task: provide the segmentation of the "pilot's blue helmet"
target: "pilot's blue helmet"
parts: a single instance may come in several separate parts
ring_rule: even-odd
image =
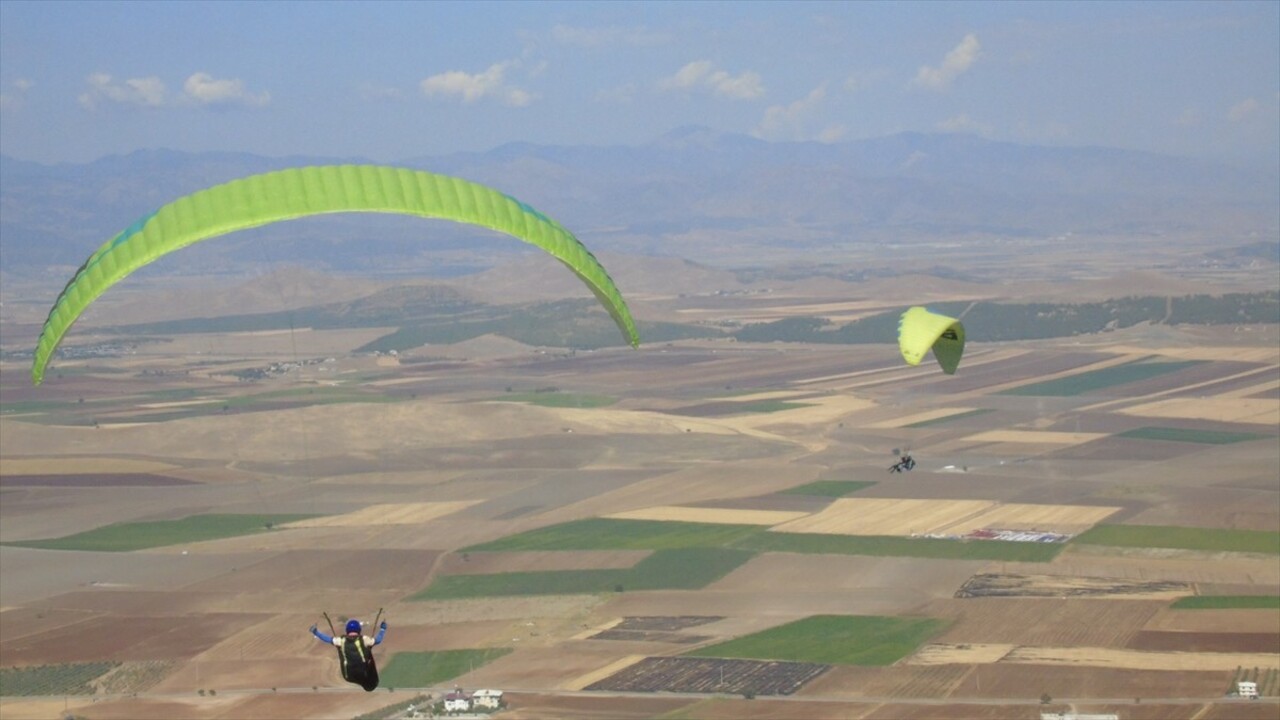
[[[354,633],[359,634],[362,629],[361,623],[355,619],[350,619],[346,625],[346,633],[350,634]]]

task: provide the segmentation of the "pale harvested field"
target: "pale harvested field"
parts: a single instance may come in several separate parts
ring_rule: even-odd
[[[822,511],[772,528],[771,531],[784,532],[859,535],[898,535],[927,534],[977,515],[993,506],[994,502],[981,500],[930,500],[879,498],[838,498]]]
[[[1259,424],[1275,427],[1280,424],[1280,400],[1234,397],[1230,398],[1171,398],[1118,409],[1117,412],[1129,415],[1160,418],[1192,419]]]
[[[1120,578],[1151,581],[1163,580],[1205,584],[1260,586],[1273,592],[1280,591],[1280,565],[1274,557],[1258,557],[1229,553],[1201,553],[1192,551],[1139,548],[1115,548],[1104,546],[1071,545],[1051,563],[1054,574]],[[1032,574],[1046,572],[1043,566],[1009,563],[1008,571]]]
[[[905,416],[871,423],[864,426],[873,429],[896,429],[919,423],[936,420],[970,412],[975,408],[964,407],[946,407],[920,412]]]
[[[1220,393],[1217,397],[1222,398],[1246,398],[1253,395],[1261,395],[1265,393],[1273,395],[1280,390],[1280,380],[1269,381],[1227,392]]]
[[[1106,433],[1059,432],[1051,431],[1025,430],[992,430],[964,437],[961,441],[975,442],[1045,444],[1054,445],[1075,445],[1106,437]]]
[[[394,503],[372,505],[347,514],[309,519],[281,525],[286,528],[329,527],[365,527],[370,526],[424,524],[436,519],[456,513],[481,501],[454,501],[446,502]]]
[[[212,396],[191,400],[137,404],[135,407],[145,409],[161,409],[202,405],[217,400]]]
[[[547,522],[590,517],[651,507],[655,498],[678,498],[687,503],[733,498],[751,497],[771,493],[818,479],[822,471],[820,466],[758,460],[743,462],[723,462],[687,467],[656,477],[639,481],[547,512],[543,516]]]
[[[1143,630],[1170,632],[1231,633],[1280,632],[1280,618],[1274,610],[1260,609],[1234,609],[1188,610],[1166,609],[1159,612],[1144,626]]]
[[[1156,355],[1187,360],[1248,362],[1268,364],[1280,363],[1280,352],[1276,348],[1260,347],[1218,347],[1205,345],[1184,347],[1138,347],[1127,345],[1107,346],[1106,351],[1127,354]]]
[[[1113,601],[1103,601],[1090,598],[955,598],[935,600],[917,610],[922,615],[950,619],[951,624],[934,642],[949,644],[1007,644],[1041,646],[1125,647],[1155,613],[1167,606],[1168,599]]]
[[[519,691],[542,690],[572,685],[585,675],[596,673],[606,666],[635,653],[635,644],[589,640],[585,641],[565,641],[554,647],[523,647],[523,641],[515,644],[517,651],[499,658],[491,663],[461,676],[452,681],[464,687],[498,687],[506,691]]]
[[[1012,529],[1033,529],[1052,532],[1077,533],[1092,526],[1120,509],[1115,507],[1021,504],[1005,504],[981,500],[939,500],[876,498],[839,498],[822,511],[770,528],[778,532],[862,535],[914,535],[937,534],[962,535],[981,528]]]
[[[158,473],[178,468],[180,466],[158,461],[111,457],[49,457],[0,457],[0,475],[53,475]]]
[[[162,457],[225,460],[229,453],[239,463],[306,463],[338,453],[345,457],[371,457],[408,448],[420,451],[463,443],[485,443],[514,438],[538,438],[565,425],[583,434],[683,435],[689,432],[725,435],[744,434],[731,427],[705,419],[674,417],[662,413],[548,408],[505,402],[457,404],[418,402],[386,404],[341,404],[195,418],[118,428],[106,433],[90,428],[59,428],[54,433],[44,426],[0,420],[0,454],[7,458],[32,455],[57,456],[72,443],[83,455],[107,458],[122,448],[146,448],[149,454]],[[788,439],[753,430],[751,435],[789,443]],[[342,442],[331,446],[324,443],[338,437]]]
[[[753,322],[767,322],[797,316],[813,316],[826,318],[834,322],[845,323],[883,311],[887,304],[877,301],[846,301],[842,302],[784,304],[733,309],[732,316]],[[677,315],[700,318],[719,318],[727,315],[724,309],[683,308],[676,311]]]
[[[901,662],[908,665],[973,664],[987,664],[999,662],[1018,646],[1011,644],[974,643],[955,644],[934,643],[925,645]]]
[[[60,720],[70,711],[77,717],[87,717],[96,720],[248,720],[278,718],[320,720],[346,720],[381,706],[407,699],[412,696],[405,693],[387,694],[377,693],[368,695],[357,689],[358,695],[348,692],[245,694],[226,690],[215,697],[199,697],[192,687],[189,697],[100,699],[95,701],[73,698],[57,700],[59,712],[46,718]],[[42,720],[44,716],[14,715],[15,720]]]
[[[984,566],[984,561],[962,561],[864,556],[822,556],[786,553],[766,553],[753,558],[707,588],[722,593],[736,593],[745,598],[781,594],[804,596],[843,595],[851,607],[864,599],[871,602],[893,599],[906,603],[919,603],[933,599],[950,598],[969,577],[969,573]],[[803,610],[805,602],[800,600],[796,609]]]
[[[944,526],[935,531],[949,534],[964,535],[975,530],[986,528],[1018,530],[1035,530],[1071,534],[1082,533],[1123,508],[1116,507],[1019,504],[1007,503],[994,506],[976,515],[951,525]]]
[[[808,513],[789,511],[743,510],[716,508],[670,506],[659,506],[611,514],[605,517],[620,519],[647,520],[771,526],[799,519],[808,515]]]
[[[919,368],[905,368],[896,366],[878,367],[869,369],[810,377],[801,378],[793,381],[793,385],[824,384],[831,384],[842,389],[858,387],[862,382],[849,383],[840,381],[859,379],[875,378],[877,382],[883,379],[886,372],[910,376],[919,374]],[[964,368],[970,368],[976,365],[1005,360],[1027,354],[1027,350],[1001,348],[996,350],[975,349],[965,355]]]
[[[1108,648],[1086,647],[1038,647],[1020,646],[1001,659],[1001,663],[1019,663],[1045,665],[1081,665],[1121,669],[1175,671],[1206,670],[1216,669],[1230,672],[1237,667],[1280,668],[1280,653],[1216,653],[1194,652],[1153,652]]]
[[[826,427],[851,414],[876,406],[875,401],[844,394],[797,398],[797,402],[804,402],[806,406],[770,412],[754,413],[705,419],[731,431],[763,439],[777,439],[800,444],[812,452],[818,452],[827,447],[827,443],[820,434],[815,434],[810,428],[814,426]]]
[[[256,331],[209,334],[186,334],[170,336],[170,342],[153,347],[141,345],[136,353],[140,356],[159,355],[166,357],[181,356],[193,358],[206,358],[211,357],[309,359],[318,356],[345,354],[394,330],[394,328],[368,328],[320,330],[305,327],[288,330]]]
[[[485,622],[504,620],[517,620],[523,622],[564,618],[586,618],[606,601],[600,597],[593,595],[556,595],[531,597],[500,597],[459,600],[443,600],[404,602],[396,606],[393,617],[400,623],[414,625],[439,625],[448,623]]]

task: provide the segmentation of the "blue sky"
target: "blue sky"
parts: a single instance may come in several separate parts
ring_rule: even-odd
[[[41,162],[82,162],[144,148],[363,158],[383,162],[464,150],[485,150],[513,141],[543,144],[639,145],[687,124],[775,140],[848,141],[905,131],[964,132],[1017,143],[1108,146],[1256,164],[1280,165],[1280,2],[842,2],[423,2],[80,2],[0,0],[0,153]]]

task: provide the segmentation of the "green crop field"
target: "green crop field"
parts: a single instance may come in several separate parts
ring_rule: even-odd
[[[945,627],[945,622],[931,618],[820,615],[806,618],[757,633],[692,651],[686,656],[788,661],[846,665],[887,666],[910,654],[925,641]]]
[[[758,526],[596,518],[591,518],[538,529],[462,549],[467,552],[494,551],[624,549],[657,550],[696,547],[721,547],[730,545],[736,539],[762,531]]]
[[[380,686],[387,688],[418,688],[431,687],[462,675],[481,667],[511,652],[512,648],[485,648],[456,650],[417,652],[398,652],[392,655],[389,664],[379,670]]]
[[[973,540],[965,541],[929,538],[913,538],[890,536],[854,536],[802,533],[762,532],[740,540],[735,546],[760,552],[792,552],[797,553],[911,557],[949,559],[993,560],[1027,562],[1049,562],[1066,546],[1060,543],[1005,542],[990,540]]]
[[[729,548],[759,552],[787,552],[821,554],[837,554],[1042,562],[1052,560],[1066,545],[1059,543],[1026,543],[983,540],[964,541],[943,539],[882,536],[854,536],[769,532],[761,526],[594,518],[543,528],[462,549],[466,552],[495,551],[621,549]]]
[[[1280,610],[1280,596],[1260,595],[1236,596],[1191,596],[1180,598],[1171,605],[1172,609],[1188,610],[1209,609],[1259,609]]]
[[[92,682],[121,664],[117,662],[92,662],[8,668],[0,668],[0,696],[37,696],[90,695],[95,692]]]
[[[655,552],[631,568],[585,570],[451,575],[438,577],[429,587],[412,596],[408,600],[426,600],[525,595],[590,594],[636,590],[669,589],[698,589],[722,577],[751,558],[754,554],[746,551],[717,548],[683,548]]]
[[[1240,442],[1263,439],[1270,436],[1252,433],[1175,428],[1149,426],[1129,430],[1118,434],[1119,437],[1154,440],[1208,444],[1230,444]]]
[[[544,392],[514,393],[492,398],[491,401],[510,402],[517,402],[546,407],[567,408],[595,408],[606,407],[617,402],[618,398],[601,395],[574,393]]]
[[[836,498],[845,496],[862,489],[875,485],[875,482],[865,481],[817,481],[780,491],[780,494],[794,494]]]
[[[805,403],[776,400],[758,400],[760,401],[737,402],[732,403],[731,413],[769,413],[798,408],[811,407],[813,403]]]
[[[1116,386],[1144,380],[1180,370],[1199,363],[1199,361],[1155,362],[1138,361],[1086,372],[1053,380],[1029,384],[999,392],[1000,395],[1067,397],[1081,395]]]
[[[1182,549],[1217,552],[1244,552],[1280,555],[1280,532],[1141,525],[1104,525],[1097,526],[1074,538],[1073,543],[1113,546]]]
[[[120,552],[232,537],[270,531],[275,525],[311,518],[317,515],[294,514],[259,515],[254,514],[209,514],[189,516],[178,520],[122,523],[114,524],[60,538],[3,543],[14,546],[45,549]]]

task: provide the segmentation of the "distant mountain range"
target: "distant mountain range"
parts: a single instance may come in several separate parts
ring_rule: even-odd
[[[463,177],[499,188],[560,220],[594,249],[620,253],[683,257],[717,265],[747,265],[783,251],[794,258],[837,245],[974,237],[1045,237],[1070,232],[1081,235],[1159,235],[1220,238],[1224,249],[1275,239],[1280,231],[1280,173],[1263,173],[1181,158],[1108,148],[1026,146],[961,135],[906,134],[835,144],[770,142],[694,127],[675,130],[645,145],[600,147],[509,144],[484,152],[408,158],[399,165]],[[81,164],[43,165],[0,155],[0,272],[79,264],[93,249],[139,217],[184,194],[246,175],[300,165],[368,162],[358,158],[287,157],[146,150]],[[193,255],[168,269],[234,270],[246,263],[303,261],[330,270],[388,272],[421,262],[428,250],[440,276],[490,267],[498,256],[524,248],[490,233],[454,225],[383,217],[349,215],[287,223],[250,231],[187,251]]]

